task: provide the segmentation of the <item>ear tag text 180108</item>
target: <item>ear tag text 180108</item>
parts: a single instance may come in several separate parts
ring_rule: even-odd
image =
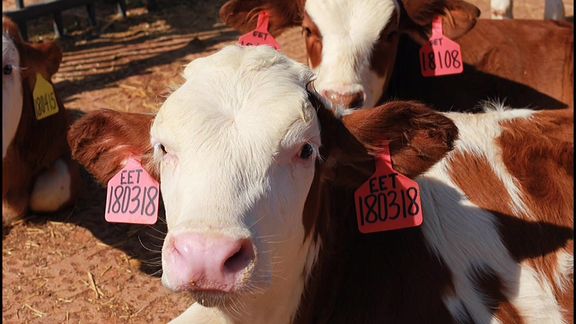
[[[355,207],[359,231],[362,233],[370,233],[401,229],[420,226],[423,221],[423,215],[420,194],[420,189],[418,183],[401,174],[393,169],[388,143],[386,144],[380,154],[375,157],[376,169],[373,175],[355,191]]]
[[[105,217],[106,221],[116,223],[148,224],[149,225],[157,223],[160,191],[158,182],[143,168],[140,162],[132,158],[130,158],[122,169],[113,177],[109,181],[107,185],[107,195]]]
[[[445,75],[458,74],[463,72],[463,63],[461,50],[459,44],[446,37],[443,33],[442,18],[437,16],[432,23],[432,34],[428,42],[422,46],[419,52],[421,73],[424,77],[432,77]]]
[[[270,34],[268,29],[269,25],[270,15],[265,11],[259,12],[258,19],[256,29],[250,32],[243,35],[239,38],[239,44],[245,46],[252,46],[267,45],[272,47],[279,52],[280,46],[271,34]]]

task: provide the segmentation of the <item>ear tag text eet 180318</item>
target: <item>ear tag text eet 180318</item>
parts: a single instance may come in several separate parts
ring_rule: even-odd
[[[432,34],[428,42],[422,46],[419,52],[421,73],[424,77],[432,77],[445,75],[458,74],[463,72],[463,63],[461,50],[459,44],[450,39],[443,34],[442,19],[438,15],[432,23]]]
[[[259,12],[258,19],[256,29],[250,32],[243,35],[239,38],[239,44],[245,46],[252,46],[267,45],[272,47],[279,52],[280,46],[271,34],[270,34],[268,29],[269,25],[270,15],[265,11]]]
[[[116,223],[146,224],[151,225],[156,223],[158,216],[160,190],[158,182],[148,174],[139,161],[129,157],[125,166],[113,177],[109,181],[107,185],[107,193],[105,217],[106,221]]]
[[[374,174],[355,191],[355,207],[359,230],[362,234],[401,229],[420,226],[423,221],[423,216],[419,184],[393,169],[389,147],[387,143],[380,154],[375,157],[376,170]]]

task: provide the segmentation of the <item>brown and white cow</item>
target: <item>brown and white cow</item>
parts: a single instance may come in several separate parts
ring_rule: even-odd
[[[274,36],[293,26],[302,26],[310,66],[317,73],[316,89],[337,108],[370,108],[390,98],[423,101],[437,109],[461,111],[473,108],[480,100],[501,99],[513,107],[537,107],[560,108],[573,106],[573,28],[572,24],[549,21],[514,21],[476,20],[480,12],[475,6],[460,0],[329,0],[288,1],[284,0],[230,0],[220,10],[221,19],[227,24],[244,32],[254,28],[258,13],[264,9],[270,13],[270,30]],[[432,20],[437,16],[442,16],[444,34],[460,43],[465,66],[463,74],[430,78],[421,77],[419,50],[430,34]]]
[[[79,180],[77,166],[72,162],[66,136],[68,126],[67,115],[61,102],[57,95],[46,95],[47,100],[46,105],[51,105],[53,114],[48,116],[44,113],[39,115],[35,112],[34,91],[40,77],[53,87],[50,79],[58,70],[62,57],[61,49],[53,42],[35,44],[24,42],[15,24],[7,18],[3,18],[3,57],[2,104],[3,130],[2,134],[3,164],[3,224],[7,225],[18,217],[22,217],[29,209],[36,212],[54,212],[69,205],[73,201]]]
[[[108,111],[91,112],[72,125],[68,136],[74,157],[104,184],[118,171],[129,156],[141,158],[145,167],[160,180],[168,230],[162,252],[163,284],[171,290],[192,293],[197,301],[173,323],[555,323],[569,322],[572,316],[573,264],[572,216],[573,208],[573,116],[568,110],[544,111],[492,109],[484,114],[438,113],[418,102],[392,102],[374,109],[362,110],[338,120],[307,87],[313,78],[312,71],[266,46],[256,47],[229,46],[217,53],[191,62],[184,71],[185,83],[169,96],[156,116]],[[373,155],[382,151],[384,141],[389,141],[394,169],[420,182],[424,222],[422,227],[362,235],[357,228],[353,192],[374,173]]]

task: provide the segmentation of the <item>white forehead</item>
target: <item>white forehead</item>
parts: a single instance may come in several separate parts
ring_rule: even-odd
[[[354,43],[371,42],[377,39],[381,30],[388,25],[395,10],[398,6],[396,0],[307,0],[305,6],[306,11],[312,19],[322,34],[323,38],[340,38],[339,42]]]
[[[152,139],[162,140],[164,145],[171,146],[175,150],[197,149],[208,141],[212,143],[250,142],[261,147],[273,148],[285,136],[288,129],[294,127],[304,129],[311,125],[316,116],[307,98],[306,84],[312,79],[313,73],[305,66],[291,60],[267,46],[251,47],[229,46],[210,56],[194,60],[184,69],[185,83],[168,98],[157,115],[152,128]]]

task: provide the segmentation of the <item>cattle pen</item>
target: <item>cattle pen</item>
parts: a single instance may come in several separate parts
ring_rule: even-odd
[[[3,284],[2,319],[9,323],[165,323],[182,313],[194,300],[187,294],[174,294],[163,287],[160,281],[161,269],[160,252],[167,229],[162,214],[155,226],[108,224],[103,217],[106,192],[85,170],[80,174],[85,185],[74,207],[57,213],[43,214],[30,213],[10,226],[3,228]],[[164,101],[182,82],[182,68],[192,60],[215,53],[226,46],[236,43],[240,34],[220,21],[218,11],[225,0],[209,1],[157,0],[158,10],[149,11],[145,0],[122,0],[126,5],[126,16],[119,15],[113,0],[91,9],[98,18],[97,27],[88,19],[82,6],[62,12],[58,29],[67,36],[57,40],[64,53],[58,72],[52,78],[55,88],[73,119],[102,108],[125,112],[156,113]],[[300,28],[292,28],[277,38],[283,53],[306,65],[306,52]],[[28,20],[27,34],[30,41],[39,42],[54,39],[51,15]],[[540,19],[545,7],[542,0],[515,1],[515,18]],[[482,18],[489,18],[489,0],[472,0],[482,11]],[[573,20],[573,1],[564,0],[566,16]],[[14,0],[3,0],[3,10],[14,10],[18,7]]]

